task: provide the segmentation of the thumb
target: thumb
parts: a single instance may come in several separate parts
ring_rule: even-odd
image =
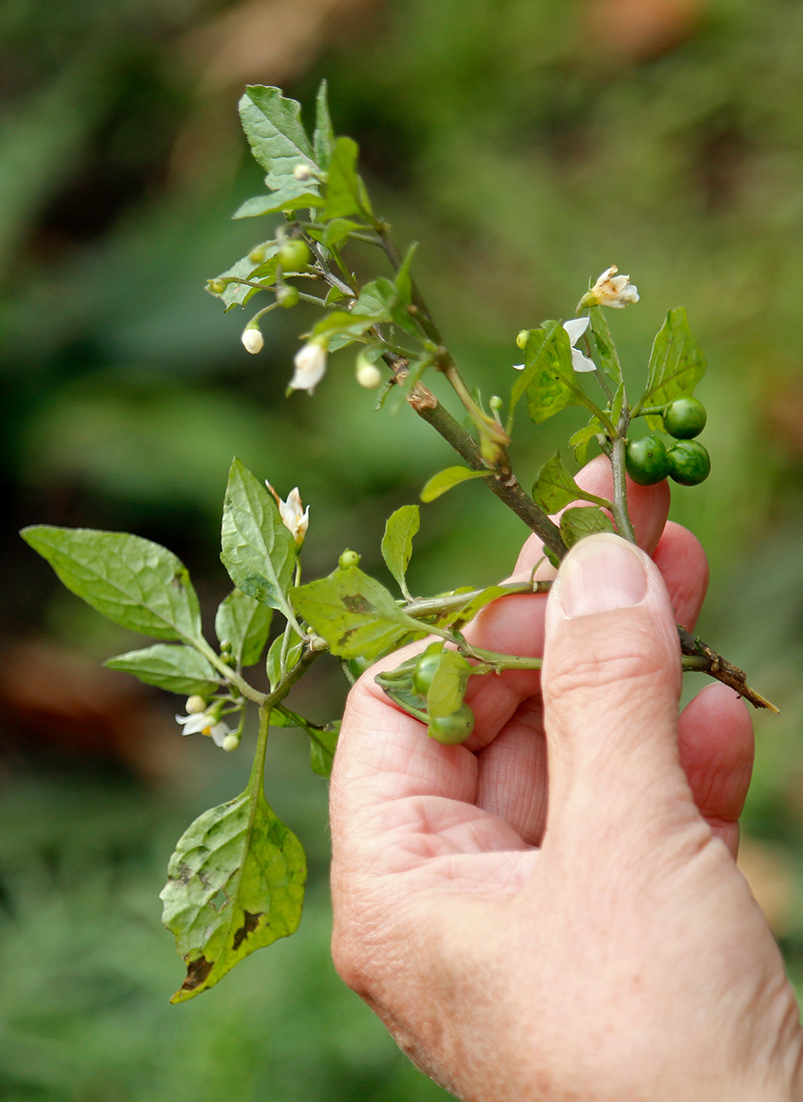
[[[666,831],[668,816],[697,817],[677,753],[677,731],[681,673],[679,644],[673,611],[658,569],[642,551],[613,534],[601,534],[581,540],[563,560],[547,606],[545,647],[542,679],[549,764],[549,828],[556,825],[607,836],[625,826],[647,841],[653,833],[645,827],[658,821]]]

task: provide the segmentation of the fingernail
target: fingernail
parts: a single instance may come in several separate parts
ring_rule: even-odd
[[[640,553],[635,547],[617,536],[608,533],[585,538],[576,545],[561,565],[558,577],[559,595],[565,616],[573,618],[599,612],[631,607],[640,603],[647,595],[648,579]]]

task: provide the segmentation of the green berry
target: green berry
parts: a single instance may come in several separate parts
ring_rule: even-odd
[[[226,290],[226,282],[220,278],[209,281],[208,288],[213,294],[220,295]]]
[[[288,285],[281,285],[277,290],[277,302],[284,308],[291,308],[297,305],[299,301],[299,292],[296,287]]]
[[[663,413],[664,430],[670,435],[678,439],[690,439],[700,434],[705,426],[707,418],[706,410],[700,401],[692,397],[676,399],[666,407]]]
[[[668,452],[670,468],[669,474],[672,479],[682,485],[696,485],[702,482],[708,477],[711,467],[711,461],[708,451],[702,444],[695,440],[679,440]]]
[[[520,350],[524,350],[529,336],[529,330],[523,329],[517,334],[516,341],[516,345]]]
[[[300,271],[306,267],[310,259],[310,252],[304,241],[299,238],[291,238],[283,242],[278,254],[278,260],[284,272],[295,272]]]
[[[249,252],[249,260],[255,264],[262,264],[266,257],[266,250],[263,244],[255,247]]]
[[[670,465],[667,451],[663,441],[658,437],[649,435],[630,441],[626,446],[626,468],[628,474],[633,481],[640,485],[650,485],[660,482],[670,474]]]
[[[475,721],[473,711],[467,704],[463,703],[457,711],[446,717],[431,718],[428,727],[428,735],[440,743],[447,745],[456,745],[465,742],[472,733]]]
[[[438,647],[435,651],[425,651],[418,660],[413,673],[413,685],[416,692],[423,697],[427,697],[432,681],[441,661],[442,648]]]
[[[350,549],[345,549],[339,557],[338,564],[341,569],[345,569],[357,566],[361,560],[361,556],[356,552]]]

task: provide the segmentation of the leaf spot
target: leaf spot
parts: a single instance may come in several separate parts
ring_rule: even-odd
[[[236,951],[249,934],[253,933],[257,928],[259,924],[259,919],[263,916],[264,912],[253,914],[244,910],[244,924],[235,932],[232,944],[232,949]]]
[[[181,988],[182,991],[189,991],[193,990],[204,983],[213,967],[214,962],[206,960],[202,955],[201,957],[187,963],[187,974]]]

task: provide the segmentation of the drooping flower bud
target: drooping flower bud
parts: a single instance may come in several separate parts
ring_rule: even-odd
[[[243,332],[241,337],[243,345],[248,352],[252,354],[256,354],[260,352],[264,346],[264,338],[259,328],[252,326],[248,326]]]
[[[312,175],[312,171],[309,165],[304,162],[299,162],[294,166],[293,175],[296,180],[303,182],[309,180]]]
[[[360,353],[356,358],[355,369],[356,378],[359,385],[367,389],[374,389],[380,385],[382,381],[382,374],[379,368],[366,357],[364,353]]]
[[[224,751],[229,752],[235,750],[239,746],[240,740],[237,735],[232,733],[225,736],[220,744],[221,747]]]
[[[327,346],[322,340],[314,340],[305,344],[296,354],[294,358],[295,371],[289,385],[289,390],[306,390],[311,394],[326,372],[327,360]]]
[[[185,705],[185,711],[189,714],[196,714],[204,712],[206,709],[206,701],[202,695],[194,694],[187,698]]]

